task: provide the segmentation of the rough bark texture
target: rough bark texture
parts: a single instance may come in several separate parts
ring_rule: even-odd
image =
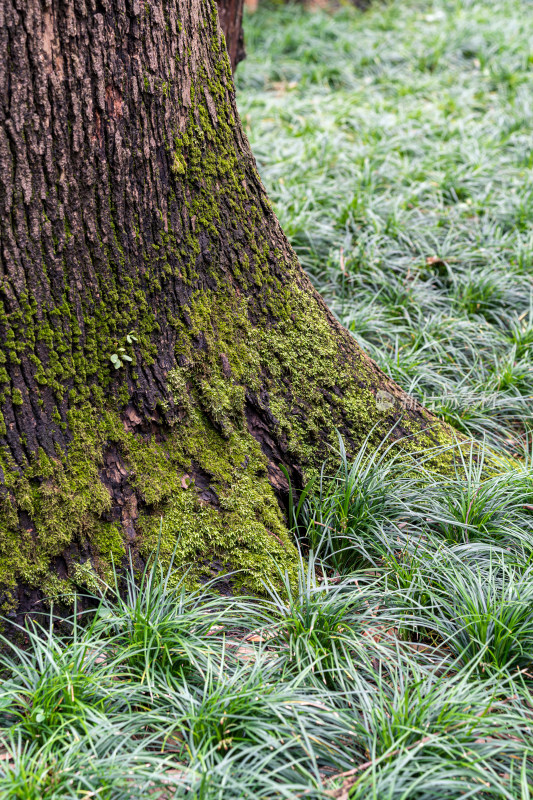
[[[242,26],[243,14],[244,0],[218,0],[218,9],[220,25],[225,36],[226,44],[231,65],[233,73],[236,67],[245,57],[244,35]]]
[[[214,5],[206,0],[0,0],[0,342],[0,579],[5,614],[40,606],[41,597],[70,597],[75,587],[95,587],[131,549],[141,561],[157,541],[163,516],[161,551],[167,558],[177,543],[176,564],[194,564],[191,580],[233,568],[241,571],[231,581],[257,590],[262,577],[274,574],[274,561],[291,570],[296,556],[280,509],[287,486],[279,465],[285,465],[297,485],[322,462],[339,429],[354,448],[374,427],[375,442],[402,416],[395,433],[412,435],[418,446],[447,441],[447,428],[391,384],[335,320],[302,272],[271,208],[237,115],[231,72]]]

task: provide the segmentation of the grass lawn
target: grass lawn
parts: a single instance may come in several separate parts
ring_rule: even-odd
[[[248,59],[237,69],[238,102],[264,181],[284,229],[316,285],[342,321],[381,367],[404,387],[467,434],[485,435],[490,443],[513,447],[517,433],[533,419],[533,28],[533,6],[528,1],[490,2],[404,2],[376,5],[364,15],[347,8],[334,14],[310,13],[297,6],[264,8],[246,20]]]
[[[374,454],[365,447],[349,462],[339,441],[338,471],[310,487],[302,503],[290,510],[295,536],[303,544],[298,586],[283,577],[260,598],[220,598],[209,585],[192,593],[153,563],[139,582],[131,573],[125,597],[110,588],[93,618],[77,619],[63,636],[51,627],[27,632],[23,650],[6,642],[0,657],[0,799],[12,800],[128,800],[134,798],[221,800],[296,798],[351,800],[454,800],[473,797],[530,800],[533,793],[533,452],[531,435],[533,402],[533,6],[527,1],[488,2],[399,0],[361,13],[354,9],[308,11],[298,6],[266,6],[246,19],[248,58],[237,70],[238,102],[266,185],[287,234],[316,285],[341,320],[387,373],[463,432],[476,438],[492,463],[490,471],[468,446],[457,450],[455,475],[439,476],[395,456],[386,443]]]

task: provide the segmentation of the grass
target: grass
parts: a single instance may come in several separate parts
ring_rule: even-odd
[[[339,317],[388,374],[457,427],[491,448],[491,472],[466,447],[457,448],[455,475],[429,473],[422,455],[416,462],[400,458],[387,440],[372,454],[366,445],[350,460],[339,441],[338,466],[291,499],[289,519],[302,556],[297,582],[283,574],[261,597],[222,598],[209,583],[193,593],[160,568],[156,554],[141,576],[130,566],[125,593],[110,585],[97,601],[97,610],[56,626],[53,612],[19,632],[22,645],[3,640],[0,660],[0,797],[10,800],[128,800],[132,798],[223,800],[332,797],[341,800],[454,800],[473,797],[530,800],[533,790],[533,455],[531,425],[533,382],[533,180],[530,135],[533,112],[533,19],[526,1],[397,0],[362,13],[348,6],[331,13],[294,6],[265,6],[246,20],[249,59],[238,69],[238,100],[266,184],[287,233],[314,282]]]
[[[298,579],[293,585],[283,573],[277,585],[265,585],[265,596],[228,598],[214,594],[209,584],[191,593],[161,570],[156,554],[141,577],[130,567],[125,593],[107,586],[95,613],[74,616],[63,633],[53,624],[53,614],[26,628],[24,647],[3,640],[0,693],[0,796],[17,800],[96,797],[109,798],[310,798],[529,798],[533,779],[533,661],[532,518],[529,510],[515,501],[533,480],[531,464],[503,462],[500,474],[488,476],[458,447],[456,476],[439,477],[389,453],[387,459],[363,449],[350,464],[340,441],[338,470],[310,489],[296,513],[301,551]],[[493,497],[494,517],[486,511],[484,500],[467,521],[459,512],[459,537],[446,536],[447,525],[455,525],[456,505],[446,505],[446,497],[467,497]],[[342,520],[342,559],[329,538],[317,537],[315,552],[311,546],[320,519]],[[359,514],[361,494],[371,512]]]
[[[466,434],[485,437],[493,445],[512,449],[533,415],[532,317],[533,233],[533,158],[529,136],[533,123],[532,17],[530,3],[521,0],[411,1],[379,4],[363,15],[345,7],[333,14],[322,11],[309,12],[299,6],[264,7],[247,20],[248,59],[237,70],[238,103],[265,183],[285,231],[314,282],[337,315],[381,367],[403,387]]]

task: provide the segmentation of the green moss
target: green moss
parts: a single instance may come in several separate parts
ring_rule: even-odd
[[[120,569],[123,559],[126,554],[126,549],[121,528],[117,524],[100,522],[100,524],[95,524],[91,532],[91,546],[95,554],[93,558],[96,572],[106,583],[110,583],[113,579],[113,573],[115,568]]]
[[[84,542],[102,525],[101,517],[111,506],[111,497],[99,478],[104,440],[95,410],[86,409],[69,414],[69,425],[73,438],[66,457],[59,453],[56,459],[49,458],[41,450],[22,475],[5,454],[1,463],[6,480],[8,496],[0,512],[0,585],[14,585],[17,578],[37,586],[48,576],[50,560],[64,551],[73,540]],[[18,511],[26,512],[32,522],[32,527],[20,532]]]
[[[85,562],[76,564],[73,570],[73,583],[77,586],[87,590],[96,596],[102,592],[102,584],[90,560]]]
[[[180,175],[185,173],[186,169],[183,158],[178,151],[176,152],[171,166],[171,170],[174,175]]]
[[[22,406],[23,404],[23,398],[20,390],[18,389],[13,389],[12,394],[12,401],[14,406]]]
[[[73,608],[76,598],[76,589],[71,580],[61,578],[52,572],[45,580],[41,587],[43,592],[45,602],[49,605],[60,603],[70,608]]]
[[[167,377],[167,382],[168,388],[174,402],[178,408],[186,412],[188,412],[190,408],[190,400],[187,385],[186,373],[182,368],[176,367],[168,372]]]
[[[112,444],[118,448],[131,485],[144,507],[139,524],[141,554],[146,557],[155,546],[162,516],[164,536],[161,552],[163,560],[168,559],[177,542],[178,565],[183,569],[188,562],[195,562],[190,578],[199,579],[215,559],[228,570],[238,570],[237,584],[258,591],[265,576],[276,576],[275,563],[291,571],[296,563],[296,553],[287,533],[277,501],[268,480],[266,460],[254,439],[243,428],[222,434],[215,429],[206,415],[193,406],[186,424],[174,427],[163,443],[126,431],[117,414],[109,411],[98,414],[90,407],[70,414],[69,424],[74,436],[65,459],[49,459],[41,452],[26,474],[12,479],[9,486],[10,498],[0,517],[0,584],[13,587],[18,580],[41,587],[53,596],[49,567],[53,558],[65,552],[73,541],[88,542],[93,561],[68,564],[70,583],[96,591],[100,580],[110,581],[113,564],[119,566],[125,553],[125,546],[119,526],[102,521],[102,515],[111,507],[111,497],[99,477],[104,447]],[[190,476],[197,469],[210,478],[210,490],[218,499],[218,509],[203,501]],[[27,511],[34,527],[20,534],[17,509]],[[65,594],[67,585],[59,587]]]
[[[141,523],[144,556],[157,545],[162,520],[161,556],[167,561],[175,550],[175,563],[180,571],[189,570],[191,580],[210,575],[210,564],[218,560],[227,571],[236,571],[235,583],[260,592],[264,578],[275,580],[278,573],[275,565],[292,573],[296,564],[296,552],[286,530],[276,498],[268,480],[266,460],[258,444],[248,433],[232,432],[227,439],[217,432],[201,412],[195,409],[191,415],[191,424],[167,445],[183,463],[191,462],[200,467],[203,474],[210,477],[210,503],[202,500],[186,472],[178,476],[179,490],[173,489],[150,515],[145,515]]]

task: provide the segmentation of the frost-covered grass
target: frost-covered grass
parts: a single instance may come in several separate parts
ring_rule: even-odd
[[[439,476],[388,451],[361,451],[349,461],[340,442],[337,473],[323,475],[289,511],[302,559],[296,586],[283,577],[260,598],[224,598],[210,585],[191,593],[158,568],[156,556],[142,577],[130,572],[125,593],[108,586],[94,615],[76,615],[61,629],[44,614],[40,625],[20,632],[22,648],[3,640],[0,660],[0,798],[8,800],[127,800],[134,798],[221,800],[336,797],[343,800],[454,800],[465,797],[529,800],[533,790],[533,441],[525,433],[531,421],[533,326],[533,139],[533,8],[529,2],[421,2],[401,0],[361,14],[347,7],[333,15],[296,6],[265,8],[247,19],[248,59],[238,70],[239,101],[263,175],[287,233],[321,292],[360,342],[393,377],[465,432],[488,439],[492,469],[484,470],[479,447],[457,449],[455,474]]]
[[[265,7],[245,21],[249,55],[237,72],[238,102],[264,181],[286,233],[321,293],[359,342],[394,379],[462,431],[511,448],[533,417],[533,7],[529,0],[402,0],[376,5],[364,15],[347,7],[334,14],[305,11],[301,6]]]

